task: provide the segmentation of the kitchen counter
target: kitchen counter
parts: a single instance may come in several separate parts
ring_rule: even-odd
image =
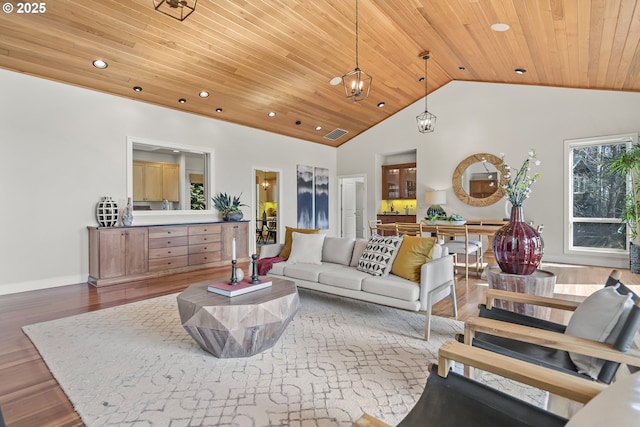
[[[416,215],[392,214],[389,213],[385,214],[378,214],[377,219],[381,220],[383,224],[399,222],[406,223],[416,223]]]

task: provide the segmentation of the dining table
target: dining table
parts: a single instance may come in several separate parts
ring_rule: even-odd
[[[484,260],[487,265],[486,268],[497,265],[493,250],[493,242],[495,233],[509,221],[501,220],[469,220],[465,224],[457,225],[444,221],[442,225],[464,228],[466,226],[469,235],[474,236],[486,236],[487,240],[487,250],[483,253]],[[382,235],[397,235],[395,222],[394,223],[382,224],[377,225],[378,233]],[[435,235],[438,224],[433,224],[422,222],[422,228],[423,232]]]

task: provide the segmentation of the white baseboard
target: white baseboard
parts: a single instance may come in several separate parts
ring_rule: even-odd
[[[87,278],[87,275],[73,275],[69,276],[64,276],[53,278],[13,283],[0,284],[0,295],[4,295],[23,292],[58,287],[86,282]]]

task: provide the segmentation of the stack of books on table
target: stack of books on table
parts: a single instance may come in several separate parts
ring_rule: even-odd
[[[252,279],[250,277],[246,277],[236,285],[231,285],[226,281],[222,281],[209,284],[207,290],[218,294],[230,297],[236,296],[266,288],[272,286],[272,282],[264,278],[260,278],[261,282],[262,283],[254,284],[248,282]]]

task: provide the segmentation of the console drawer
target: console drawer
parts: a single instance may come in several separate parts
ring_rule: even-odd
[[[195,245],[213,242],[221,242],[221,234],[204,234],[202,235],[189,235],[188,240],[189,245]]]
[[[220,251],[221,249],[221,243],[219,242],[213,242],[215,243],[210,243],[195,245],[190,245],[189,248],[189,254],[205,253],[212,252]]]
[[[188,231],[186,226],[160,226],[156,227],[149,227],[149,238],[161,238],[172,237],[187,236]]]
[[[188,236],[183,236],[181,237],[174,237],[152,238],[149,239],[149,249],[164,248],[174,247],[179,246],[188,246]]]
[[[190,249],[186,246],[179,246],[177,247],[173,247],[150,249],[149,252],[149,260],[155,259],[181,256],[187,255]]]
[[[220,251],[216,252],[209,252],[194,254],[189,255],[189,265],[205,264],[207,263],[216,262],[221,260],[221,252]]]
[[[221,226],[218,224],[208,224],[206,225],[198,225],[188,226],[188,232],[189,236],[208,234],[221,234]]]
[[[188,266],[189,262],[189,256],[185,255],[184,256],[180,256],[164,258],[152,259],[149,260],[149,271],[158,271],[170,269],[175,268]]]

